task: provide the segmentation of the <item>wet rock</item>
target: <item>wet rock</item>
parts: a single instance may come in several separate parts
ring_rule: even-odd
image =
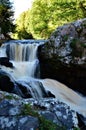
[[[14,88],[14,85],[13,80],[10,76],[9,74],[8,74],[4,71],[0,70],[0,89],[3,91],[12,92]]]
[[[18,83],[14,80],[10,74],[5,71],[1,70],[0,71],[0,88],[2,91],[6,91],[12,93],[14,93],[24,98],[29,98],[33,97],[31,96],[31,92],[29,92],[25,86]]]
[[[5,66],[8,67],[13,68],[13,64],[9,61],[9,58],[5,57],[0,57],[0,64]]]
[[[13,64],[9,61],[9,58],[5,57],[1,57],[0,60],[0,64],[5,66],[8,67],[13,68]]]
[[[79,128],[80,126],[81,130],[85,130],[86,128],[86,117],[81,116],[83,115],[77,114],[79,122]]]
[[[5,129],[8,130],[20,130],[18,129],[23,130],[34,130],[38,128],[38,119],[34,117],[28,116],[13,117],[12,116],[6,117],[2,116],[1,118],[0,116],[0,129],[5,130]]]
[[[39,109],[39,113],[45,117],[46,119],[50,120],[55,123],[59,124],[60,126],[64,126],[67,128],[65,129],[70,129],[74,127],[77,127],[78,123],[77,116],[75,112],[70,109],[71,108],[66,105],[66,104],[59,102],[55,99],[56,100],[52,99],[42,99],[34,103],[34,107],[35,105],[37,108],[37,105]],[[45,107],[44,111],[42,108],[44,108]]]
[[[20,118],[18,126],[19,129],[20,127],[20,130],[34,130],[38,128],[39,124],[39,122],[37,118],[35,117],[29,116],[25,116],[27,117],[22,116],[22,118]]]
[[[66,24],[62,26],[57,28],[51,35],[51,36],[45,44],[39,47],[39,57],[41,74],[41,78],[47,78],[55,79],[63,83],[74,90],[79,92],[85,95],[86,97],[86,85],[85,87],[86,81],[86,18],[74,22],[72,23]]]
[[[9,93],[0,91],[0,129],[5,130],[3,129],[10,130],[20,130],[18,129],[25,130],[34,130],[39,129],[40,124],[39,117],[37,116],[35,116],[34,112],[35,112],[42,116],[46,119],[53,122],[54,123],[61,127],[61,126],[65,126],[66,128],[66,130],[70,130],[74,127],[78,127],[78,122],[77,113],[70,109],[70,107],[65,104],[61,102],[59,102],[55,99],[51,98],[47,99],[32,99],[34,98],[28,99],[24,99],[14,94]],[[26,105],[30,105],[30,107],[23,107]],[[29,113],[24,113],[27,112],[29,111]],[[30,113],[31,110],[32,113]]]
[[[2,91],[6,91],[12,93],[14,93],[24,98],[36,98],[40,97],[38,98],[47,97],[55,97],[51,92],[47,91],[46,91],[44,87],[40,81],[37,81],[33,80],[35,81],[30,81],[26,82],[22,80],[20,81],[15,81],[15,80],[10,74],[5,71],[4,72],[1,68],[0,73],[0,88]]]
[[[53,94],[49,91],[47,91],[48,95],[48,97],[52,97],[55,98],[55,95]]]

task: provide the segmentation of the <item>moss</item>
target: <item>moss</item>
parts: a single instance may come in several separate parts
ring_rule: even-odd
[[[80,130],[80,128],[75,128],[72,130]]]
[[[86,19],[84,22],[83,20],[82,26],[86,28]]]
[[[66,130],[66,128],[61,126],[58,126],[52,122],[48,120],[43,117],[40,117],[39,119],[40,121],[39,130]]]
[[[9,100],[13,99],[13,96],[11,95],[6,95],[5,98],[7,99],[11,99]]]
[[[64,42],[68,40],[68,35],[64,35],[62,38]]]
[[[71,49],[72,48],[76,48],[77,39],[73,39],[70,44]]]
[[[39,113],[34,110],[33,109],[30,104],[24,104],[22,112],[22,115],[30,115],[38,118],[40,123],[39,124],[39,128],[36,130],[65,130],[67,129],[63,126],[58,126],[58,125],[54,123],[49,120],[46,119],[42,116],[38,114]]]
[[[15,96],[10,94],[11,95],[4,95],[4,98],[11,100],[14,99],[14,100],[18,100],[18,97]]]
[[[38,118],[40,123],[39,124],[39,128],[36,130],[66,130],[66,127],[64,126],[59,126],[51,121],[44,118],[43,116],[39,115],[37,111],[36,112],[34,107],[34,109],[33,109],[30,104],[24,104],[22,112],[22,115],[28,115],[33,116]],[[81,130],[78,128],[73,128],[73,130]],[[35,109],[37,110],[37,108]]]
[[[40,115],[35,111],[33,110],[30,104],[24,104],[22,112],[22,115],[29,115],[37,117]]]
[[[86,48],[86,44],[85,43],[81,43],[81,47]]]

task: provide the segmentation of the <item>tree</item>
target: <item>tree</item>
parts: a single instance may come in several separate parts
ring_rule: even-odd
[[[16,32],[17,37],[22,39],[23,38],[29,38],[27,34],[32,34],[35,39],[45,39],[49,38],[51,34],[58,26],[62,26],[64,24],[75,21],[82,18],[86,17],[86,0],[34,0],[31,9],[21,14],[19,18],[18,18],[16,23],[17,25],[17,34]]]
[[[84,0],[83,0],[79,2],[79,5],[84,17],[86,17],[86,1]]]
[[[34,0],[30,13],[30,30],[35,38],[42,38],[47,39],[55,28],[69,22],[72,22],[76,20],[84,17],[82,10],[81,12],[80,1],[82,0]],[[86,8],[83,9],[86,10]]]
[[[8,0],[0,0],[0,20],[1,34],[2,32],[5,36],[6,35],[11,32],[13,31],[15,26],[14,27],[13,20],[14,20],[13,17],[14,13],[12,9],[12,3]]]
[[[33,37],[31,33],[30,34],[29,25],[29,21],[28,23],[29,19],[28,14],[29,11],[26,11],[20,14],[20,15],[16,20],[16,26],[17,24],[16,29],[16,33],[13,34],[13,37],[16,39],[33,39]],[[28,18],[28,19],[27,20],[27,18]]]

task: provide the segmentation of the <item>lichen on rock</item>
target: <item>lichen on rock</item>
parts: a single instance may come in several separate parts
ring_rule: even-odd
[[[75,127],[78,127],[78,122],[77,113],[70,109],[70,107],[63,103],[57,101],[56,99],[52,98],[34,99],[32,98],[28,99],[24,99],[19,97],[14,94],[9,94],[10,93],[0,91],[1,98],[0,99],[0,129],[5,130],[3,129],[10,130],[20,130],[18,129],[24,130],[31,129],[36,130],[34,129],[39,129],[39,126],[42,127],[43,127],[43,123],[42,121],[46,122],[48,119],[49,122],[46,123],[49,123],[51,126],[51,123],[50,122],[55,123],[57,126],[57,128],[62,128],[62,130],[70,130]],[[11,99],[6,98],[7,96],[8,95],[14,97]],[[45,123],[46,126],[44,127],[50,127],[46,125],[47,124]],[[40,125],[40,119],[42,124]],[[51,127],[56,127],[52,124],[53,126]],[[55,128],[51,129],[54,130],[55,130]],[[26,105],[27,107],[24,106]],[[29,104],[29,108],[28,106]],[[39,114],[36,114],[37,113]],[[45,120],[46,118],[46,121]]]

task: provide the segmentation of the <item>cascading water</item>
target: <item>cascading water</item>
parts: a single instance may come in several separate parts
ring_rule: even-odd
[[[26,90],[31,92],[31,96],[35,98],[42,97],[47,94],[46,93],[46,92],[44,88],[43,87],[42,83],[41,83],[37,80],[34,78],[38,78],[39,68],[38,70],[39,66],[39,61],[37,57],[37,53],[38,47],[39,45],[44,43],[44,41],[40,42],[38,41],[34,43],[34,41],[31,41],[33,42],[26,40],[28,41],[21,41],[23,42],[17,41],[14,42],[14,41],[3,44],[0,49],[0,57],[8,57],[10,61],[13,65],[13,68],[5,67],[6,66],[1,66],[2,70],[3,70],[7,73],[11,75],[15,81],[20,85],[18,86],[23,86],[27,88],[28,89]],[[16,90],[16,85],[15,88]],[[24,94],[19,94],[22,95]],[[17,89],[16,91],[18,91]]]
[[[34,77],[35,72],[37,65],[38,67],[38,62],[39,62],[37,58],[37,51],[39,44],[35,43],[31,44],[30,42],[30,44],[16,43],[7,43],[9,44],[4,44],[2,47],[4,51],[3,50],[5,57],[7,54],[7,58],[8,56],[10,60],[13,64],[16,70],[16,74],[14,75],[18,75],[19,73],[19,79],[21,76],[25,76]],[[1,55],[2,57],[2,52]]]

